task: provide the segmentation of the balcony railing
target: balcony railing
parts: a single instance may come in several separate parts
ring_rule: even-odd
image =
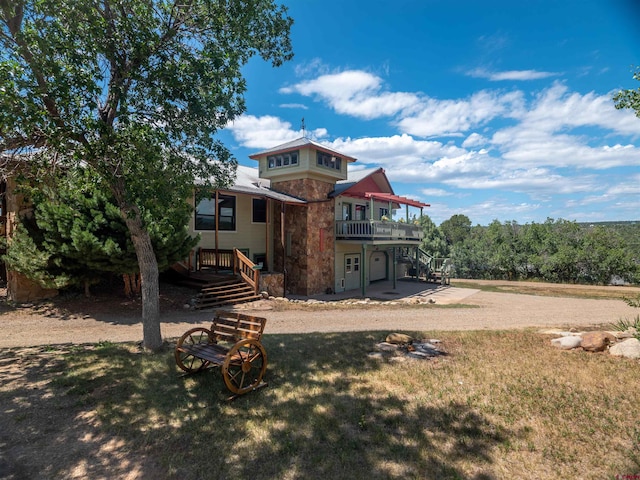
[[[401,240],[414,241],[418,242],[423,238],[424,233],[419,225],[415,225],[404,223],[386,221],[366,220],[361,221],[336,221],[335,228],[335,235],[337,240],[389,240],[394,241]]]

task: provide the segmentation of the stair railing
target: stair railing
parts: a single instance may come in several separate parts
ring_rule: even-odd
[[[233,251],[234,255],[234,273],[239,276],[248,284],[253,288],[255,293],[257,294],[259,289],[260,267],[255,264],[240,251],[235,247]]]

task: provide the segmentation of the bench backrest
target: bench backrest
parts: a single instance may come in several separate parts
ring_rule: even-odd
[[[215,339],[222,342],[234,343],[242,339],[255,339],[260,341],[266,322],[266,318],[253,316],[235,312],[217,311],[211,327],[211,331]]]

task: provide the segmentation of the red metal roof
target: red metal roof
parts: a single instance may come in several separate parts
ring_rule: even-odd
[[[373,198],[377,200],[381,200],[388,201],[411,206],[416,207],[429,207],[430,204],[423,203],[409,198],[387,193],[373,192],[365,192],[365,198]]]

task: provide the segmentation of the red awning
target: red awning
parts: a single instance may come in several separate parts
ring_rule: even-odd
[[[428,207],[431,205],[414,200],[410,199],[406,197],[398,196],[393,194],[376,192],[365,192],[365,198],[372,198],[378,200],[387,201],[420,208],[424,207]]]

